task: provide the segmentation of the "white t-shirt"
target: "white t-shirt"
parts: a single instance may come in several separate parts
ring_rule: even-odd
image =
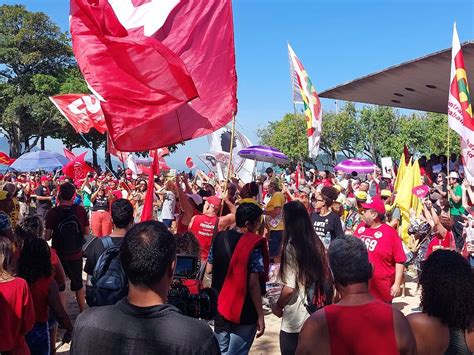
[[[284,285],[297,290],[284,308],[281,325],[281,330],[288,333],[299,333],[304,323],[309,316],[309,314],[304,305],[306,298],[304,286],[298,283],[297,278],[297,270],[296,261],[294,255],[294,250],[292,246],[288,245],[286,249],[286,255],[287,265],[285,269],[285,282],[279,281]]]
[[[174,215],[175,209],[176,199],[174,193],[170,191],[164,191],[164,201],[162,205],[161,218],[164,219],[174,219]]]

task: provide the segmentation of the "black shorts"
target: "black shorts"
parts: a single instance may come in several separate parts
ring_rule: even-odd
[[[83,286],[82,273],[82,260],[77,260],[69,261],[61,260],[62,265],[64,269],[65,273],[70,280],[71,281],[70,286],[71,291],[76,291],[80,290]]]

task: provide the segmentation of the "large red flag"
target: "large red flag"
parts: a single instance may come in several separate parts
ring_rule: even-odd
[[[123,163],[128,159],[128,155],[130,155],[126,152],[123,152],[116,149],[113,143],[109,134],[107,134],[107,152],[110,154],[115,156]]]
[[[10,165],[17,159],[14,159],[10,158],[10,156],[3,152],[0,152],[0,164],[5,165]]]
[[[74,51],[80,67],[90,86],[105,100],[102,104],[108,128],[116,147],[124,151],[142,151],[170,145],[211,133],[231,120],[237,109],[235,60],[231,0],[151,0],[138,2],[131,0],[95,0],[96,5],[89,5],[87,0],[71,0],[71,29]],[[190,75],[186,75],[184,65]]]
[[[84,94],[68,94],[64,95],[61,95],[50,97],[50,99],[58,109],[65,117],[73,127],[76,132],[81,133],[88,133],[91,128],[95,128],[101,134],[105,133],[107,129],[104,115],[102,111],[100,102],[94,95]]]
[[[85,156],[87,153],[86,151],[68,163],[62,168],[63,173],[67,176],[72,177],[77,184],[80,180],[84,180],[89,172],[94,172],[94,169],[89,166],[84,160]]]
[[[154,189],[154,176],[157,172],[156,167],[159,157],[156,153],[153,158],[153,162],[151,165],[149,174],[148,179],[148,185],[144,204],[141,217],[141,222],[147,221],[152,219],[153,211]]]

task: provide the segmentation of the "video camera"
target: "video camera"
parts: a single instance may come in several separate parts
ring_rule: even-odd
[[[207,320],[212,319],[217,312],[217,291],[211,288],[202,288],[201,284],[202,278],[200,274],[200,268],[199,257],[191,255],[177,255],[177,260],[174,278],[168,296],[168,303],[173,305],[182,311],[184,315],[194,318],[205,319]]]

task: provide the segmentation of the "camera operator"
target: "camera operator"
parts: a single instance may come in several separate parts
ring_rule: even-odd
[[[148,221],[136,225],[127,232],[121,245],[120,257],[122,266],[129,281],[128,297],[111,306],[93,307],[86,310],[76,320],[71,349],[71,354],[90,354],[99,352],[103,354],[119,354],[131,352],[138,354],[219,354],[218,342],[208,325],[200,321],[182,315],[177,308],[166,303],[176,264],[176,242],[174,237],[162,222]]]

